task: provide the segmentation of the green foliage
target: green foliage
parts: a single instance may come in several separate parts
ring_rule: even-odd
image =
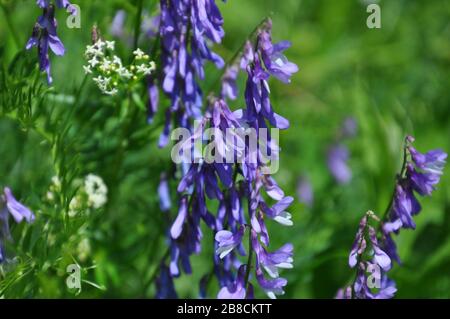
[[[230,59],[259,22],[269,14],[273,18],[275,40],[289,39],[294,44],[286,55],[301,68],[289,86],[271,83],[274,108],[291,122],[291,129],[281,133],[281,167],[276,177],[287,194],[295,196],[298,178],[306,174],[313,183],[315,202],[310,208],[296,201],[292,208],[294,227],[286,229],[269,226],[274,248],[289,240],[295,246],[295,269],[283,273],[289,281],[285,298],[329,298],[354,275],[347,265],[348,254],[360,218],[369,209],[381,215],[387,205],[394,186],[394,178],[401,165],[403,136],[407,134],[415,135],[417,148],[423,151],[439,147],[450,151],[449,38],[449,3],[433,1],[380,1],[382,12],[382,29],[372,31],[366,27],[366,7],[362,1],[272,0],[247,0],[219,3],[224,16],[226,34],[224,42],[217,50],[226,60]],[[36,221],[30,225],[12,225],[13,242],[7,242],[6,247],[11,263],[0,267],[0,296],[9,298],[30,297],[153,297],[155,274],[159,267],[159,260],[168,252],[164,233],[177,212],[161,213],[156,195],[160,171],[172,169],[169,149],[158,149],[156,145],[164,115],[160,111],[152,125],[146,123],[146,93],[144,84],[114,97],[103,96],[83,71],[83,53],[90,40],[90,28],[96,22],[107,39],[109,25],[116,9],[123,8],[128,12],[127,29],[130,35],[134,34],[138,1],[81,1],[82,29],[68,29],[60,16],[59,33],[68,51],[64,57],[51,56],[55,86],[49,88],[38,68],[35,50],[28,52],[22,50],[39,13],[28,1],[1,1],[4,15],[9,13],[9,19],[0,18],[0,187],[10,185],[17,197],[36,212]],[[423,211],[417,218],[417,230],[403,231],[396,239],[403,265],[394,269],[392,275],[398,286],[397,297],[450,297],[450,175],[447,166],[438,189],[431,198],[422,200]],[[356,117],[358,124],[358,135],[347,143],[351,151],[350,165],[354,176],[349,186],[337,186],[326,169],[325,151],[334,139],[343,119],[348,116]],[[108,187],[108,202],[102,209],[69,217],[70,203],[79,190],[76,182],[91,173],[101,176]],[[212,234],[205,234],[203,253],[193,258],[194,275],[175,279],[181,297],[198,297],[198,279],[211,271],[212,252]],[[82,268],[82,289],[80,293],[66,288],[66,266],[74,262]],[[216,90],[221,72],[208,65],[208,79],[203,85],[205,96]],[[58,176],[62,184],[53,202],[46,199],[54,176]],[[84,239],[89,239],[90,253],[81,261],[79,248]],[[122,42],[117,49],[124,59],[131,56],[132,48]],[[148,53],[154,42],[140,36],[138,45]],[[154,11],[154,1],[144,1],[144,10]],[[218,289],[213,282],[208,291],[213,298]],[[244,75],[239,77],[240,93],[244,91]],[[168,107],[168,101],[162,100],[161,109]],[[243,107],[240,99],[231,106]],[[176,181],[171,181],[171,189],[176,189]]]

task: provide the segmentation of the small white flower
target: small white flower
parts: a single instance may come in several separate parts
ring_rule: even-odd
[[[54,200],[54,193],[50,191],[48,191],[46,195],[47,200],[52,201]]]
[[[58,176],[54,176],[50,179],[52,180],[52,184],[53,184],[55,188],[60,189],[61,187],[61,182]]]
[[[92,74],[92,70],[90,66],[87,66],[83,65],[83,68],[85,72],[85,74]]]
[[[89,205],[97,209],[105,205],[107,201],[107,188],[104,182],[101,177],[91,174],[86,177],[84,185],[87,196],[88,194]],[[112,93],[115,89],[108,91],[113,94],[117,93],[117,89],[115,93]]]
[[[113,41],[106,41],[105,44],[106,42],[106,47],[107,49],[114,50],[115,48],[115,42]]]
[[[140,48],[138,48],[134,51],[133,52],[134,56],[135,54],[136,59],[143,59],[145,54]]]
[[[120,76],[127,79],[130,79],[133,75],[128,69],[124,67],[120,67],[117,71],[117,72],[119,75]]]
[[[100,63],[94,56],[93,58],[88,61],[88,62],[91,67],[95,67],[96,65]]]
[[[84,261],[86,260],[91,253],[91,247],[90,242],[88,238],[83,238],[79,243],[77,247],[77,251],[79,260],[83,262]]]

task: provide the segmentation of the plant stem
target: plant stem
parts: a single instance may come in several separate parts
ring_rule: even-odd
[[[252,241],[251,234],[251,226],[249,229],[249,254],[246,266],[246,270],[245,277],[244,286],[246,290],[247,293],[248,291],[248,287],[250,274],[252,265],[253,253]]]
[[[0,5],[4,13],[5,19],[9,29],[10,29],[14,43],[17,49],[20,50],[21,46],[21,42],[19,38],[18,34],[15,29],[13,22],[12,24],[11,15],[9,9],[5,4],[1,3],[0,4]]]
[[[142,16],[143,4],[143,0],[138,0],[137,7],[137,11],[135,19],[134,34],[133,50],[136,50],[138,47],[138,43],[141,27]]]
[[[405,172],[407,161],[407,141],[406,138],[404,143],[403,150],[403,161],[402,166],[400,172],[396,177],[396,181],[397,181],[402,178]],[[388,216],[388,214],[394,201],[396,190],[397,183],[396,183],[389,202],[382,216],[380,225],[385,221]]]

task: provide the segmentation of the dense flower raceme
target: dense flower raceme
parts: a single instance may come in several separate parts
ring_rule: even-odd
[[[353,285],[339,291],[337,298],[351,298],[353,293],[354,298],[392,298],[396,292],[395,283],[387,277],[386,272],[393,266],[393,261],[400,262],[395,243],[392,237],[394,233],[398,234],[401,229],[416,229],[413,217],[421,211],[421,206],[414,193],[424,196],[430,196],[443,172],[447,156],[442,150],[433,150],[423,154],[418,151],[412,146],[413,138],[409,136],[406,139],[404,164],[402,170],[397,179],[393,197],[385,220],[381,221],[371,213],[367,214],[362,220],[353,246],[349,258],[349,264],[351,268],[358,266],[356,279]],[[363,261],[368,241],[363,237],[367,229],[373,252],[368,261]],[[368,224],[368,218],[378,221],[380,227],[374,228]],[[370,282],[374,280],[377,286],[371,286]],[[367,272],[372,273],[368,278]],[[375,287],[376,293],[371,289]],[[373,266],[378,264],[378,268]]]
[[[167,144],[171,129],[172,115],[175,115],[176,125],[191,129],[191,120],[202,118],[202,93],[198,81],[204,79],[204,64],[207,59],[220,68],[224,66],[224,60],[208,48],[208,41],[220,43],[224,35],[222,17],[214,0],[197,1],[193,0],[160,0],[160,11],[161,9],[159,31],[161,47],[162,78],[160,80],[163,91],[170,99],[170,106],[166,111],[166,118],[165,127],[160,138],[159,144],[162,148]],[[156,79],[149,79],[149,122],[158,108],[159,100]]]
[[[55,18],[55,7],[50,0],[37,0],[37,5],[43,9],[43,14],[38,19],[33,29],[32,34],[26,45],[26,49],[30,49],[35,46],[37,46],[40,70],[46,72],[47,76],[47,80],[50,85],[53,81],[51,74],[51,65],[49,55],[49,47],[56,55],[60,56],[64,55],[65,49],[63,44],[57,34],[57,22]],[[76,9],[68,0],[56,0],[56,7],[68,10],[72,15],[76,15]]]
[[[273,153],[278,153],[278,146],[274,143],[269,142],[258,146],[257,161],[253,160],[255,156],[245,144],[245,160],[241,163],[233,165],[226,163],[211,163],[203,162],[192,164],[180,183],[178,191],[183,194],[178,215],[171,228],[172,250],[170,267],[172,275],[178,275],[178,259],[186,272],[191,272],[188,256],[199,251],[201,236],[199,222],[202,218],[210,228],[215,231],[216,247],[217,255],[214,259],[214,271],[222,288],[218,294],[219,298],[251,298],[253,294],[253,285],[249,282],[251,269],[255,268],[254,274],[258,284],[272,299],[277,294],[284,294],[283,288],[288,282],[279,276],[278,268],[292,268],[293,246],[288,244],[273,252],[268,252],[269,236],[265,223],[265,217],[287,226],[292,225],[291,216],[286,210],[294,199],[286,196],[271,176],[264,173],[261,148],[266,147]],[[216,100],[205,116],[207,124],[222,131],[228,128],[244,127],[257,129],[269,127],[269,122],[279,128],[288,128],[288,122],[274,112],[270,103],[268,80],[269,76],[273,75],[286,82],[297,69],[279,53],[289,46],[285,41],[282,45],[272,45],[270,37],[271,26],[270,21],[259,33],[256,46],[246,67],[249,77],[246,90],[246,98],[247,106],[245,110],[230,111],[224,100]],[[206,209],[206,198],[219,200],[219,206],[216,217]],[[246,252],[242,242],[246,232],[249,236],[250,250]],[[276,203],[270,206],[264,198],[263,191]],[[248,255],[247,265],[242,264],[238,256]],[[252,257],[254,253],[256,264],[252,267]],[[243,213],[247,205],[248,217]],[[219,179],[224,189],[218,185]],[[264,272],[273,278],[268,279]],[[245,58],[249,56],[246,51]]]
[[[4,262],[6,258],[3,243],[4,240],[11,240],[11,236],[9,226],[9,215],[12,216],[16,223],[21,223],[24,219],[27,223],[31,223],[34,221],[35,217],[32,211],[17,200],[12,193],[11,189],[8,187],[4,187],[2,196],[0,194],[0,263]]]

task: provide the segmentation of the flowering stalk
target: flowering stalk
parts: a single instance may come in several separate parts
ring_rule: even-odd
[[[55,7],[50,0],[37,0],[37,5],[43,9],[43,14],[38,19],[33,29],[32,34],[26,45],[26,49],[28,50],[35,46],[38,48],[38,54],[40,70],[45,72],[47,75],[47,81],[50,85],[53,81],[51,74],[51,66],[48,49],[50,48],[55,55],[62,56],[65,54],[65,49],[63,44],[57,35],[57,22],[55,18]],[[72,15],[76,15],[76,8],[67,0],[56,0],[56,7],[68,10]]]
[[[211,51],[207,43],[209,41],[219,44],[224,36],[222,16],[214,0],[199,1],[189,0],[160,0],[161,20],[159,30],[160,35],[162,75],[159,79],[165,94],[169,97],[171,104],[165,114],[165,126],[159,141],[159,146],[163,147],[167,145],[171,129],[172,117],[175,116],[175,121],[178,126],[191,129],[192,120],[201,118],[202,99],[203,95],[198,82],[204,79],[204,61],[210,61],[220,68],[224,66],[224,62],[220,56]],[[148,88],[150,103],[149,122],[151,122],[154,114],[158,107],[158,94],[155,79],[150,79]]]
[[[386,276],[394,261],[400,264],[400,259],[392,236],[399,233],[401,229],[416,229],[413,217],[421,211],[421,207],[415,195],[430,196],[439,182],[448,155],[440,149],[432,150],[424,154],[416,150],[412,145],[414,138],[408,135],[405,140],[403,164],[395,186],[393,195],[386,210],[384,217],[380,220],[371,213],[363,217],[349,257],[349,264],[351,268],[358,266],[357,275],[353,284],[338,292],[337,298],[375,298],[379,299],[392,298],[396,292],[395,283]],[[372,246],[372,253],[365,257],[366,247],[366,241],[364,237],[367,228]],[[367,226],[367,216],[371,217],[379,222],[378,227]],[[366,278],[367,270],[373,274]],[[369,285],[374,279],[376,285]],[[373,266],[378,264],[378,268]]]

